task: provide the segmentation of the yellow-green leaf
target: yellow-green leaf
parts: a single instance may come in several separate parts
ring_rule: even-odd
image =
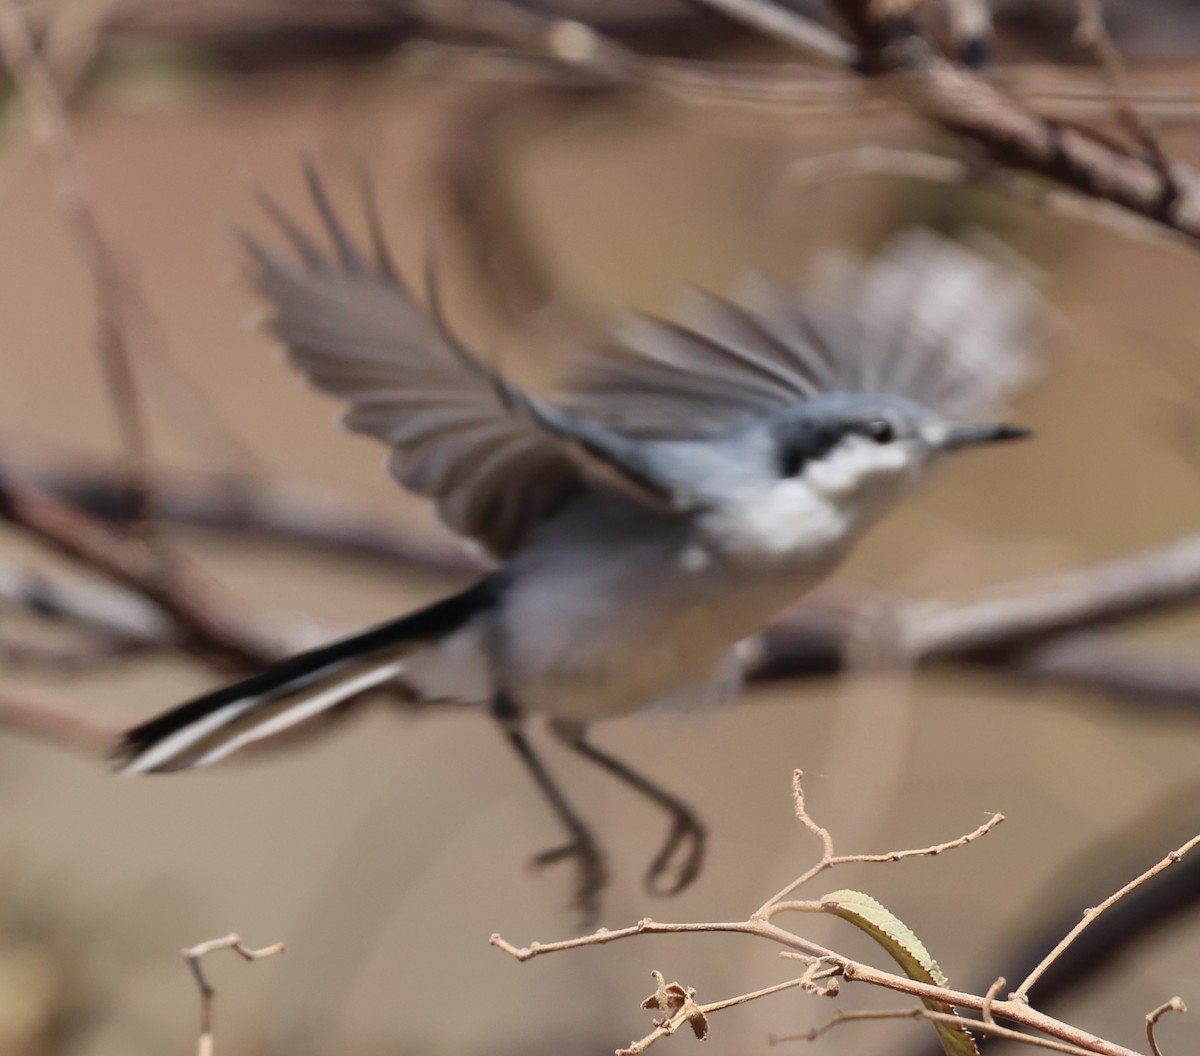
[[[820,901],[823,910],[845,919],[869,935],[891,955],[908,978],[939,986],[947,986],[947,977],[912,930],[874,898],[862,892],[850,890],[840,890],[824,896]],[[974,1040],[966,1027],[942,1022],[933,1023],[946,1056],[979,1056]],[[956,1011],[951,1005],[931,998],[921,998],[928,1010],[955,1015]]]

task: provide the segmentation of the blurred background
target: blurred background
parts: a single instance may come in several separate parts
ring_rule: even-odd
[[[305,391],[248,318],[261,307],[244,282],[233,226],[267,231],[248,179],[309,222],[300,161],[310,157],[350,216],[369,173],[392,245],[411,275],[433,231],[453,319],[475,345],[536,376],[628,308],[666,314],[688,284],[727,293],[748,269],[800,283],[826,249],[869,250],[906,223],[991,231],[1039,269],[1060,324],[1046,350],[1044,377],[1016,411],[1037,439],[954,466],[870,535],[836,583],[945,600],[1150,549],[1191,533],[1200,519],[1197,254],[964,185],[820,169],[817,160],[866,144],[954,155],[955,144],[830,71],[795,72],[793,56],[684,3],[529,5],[584,20],[670,70],[783,71],[787,92],[619,88],[387,4],[36,2],[19,6],[64,102],[89,205],[116,261],[153,472],[179,493],[218,481],[301,496],[306,510],[427,542],[440,567],[258,535],[163,523],[160,536],[265,632],[318,637],[390,617],[466,582],[471,574],[426,508],[388,481],[378,446],[339,431],[331,402]],[[251,965],[213,956],[218,1051],[224,1054],[606,1053],[648,1032],[652,968],[714,1000],[796,975],[768,946],[730,935],[643,938],[519,964],[487,945],[493,931],[518,944],[573,936],[569,868],[529,869],[530,856],[558,839],[555,823],[491,723],[477,714],[409,712],[379,700],[320,738],[201,773],[117,781],[99,754],[12,731],[0,737],[0,1054],[10,1056],[189,1052],[196,1043],[197,992],[177,949],[236,929],[251,946],[286,940],[287,955]],[[635,717],[603,724],[595,739],[692,801],[712,831],[706,872],[672,901],[645,895],[640,876],[664,835],[660,814],[561,752],[550,757],[612,855],[602,921],[740,919],[819,857],[819,847],[792,817],[791,771],[804,769],[810,810],[843,853],[925,845],[959,836],[1000,810],[1009,820],[982,842],[938,858],[849,868],[813,889],[865,887],[917,931],[958,988],[983,990],[1096,901],[1200,830],[1200,714],[1186,705],[956,667],[754,684],[737,709],[705,718]],[[15,82],[7,79],[0,157],[0,467],[32,481],[106,474],[123,463],[120,434],[100,363],[93,284]],[[223,671],[167,648],[108,655],[87,636],[9,596],[0,615],[2,697],[50,701],[100,728],[120,729],[219,682]],[[1044,1001],[1045,1010],[1126,1046],[1144,1047],[1144,1014],[1175,993],[1200,1003],[1200,921],[1189,909],[1194,877],[1131,942],[1085,955],[1097,970]],[[1172,157],[1200,160],[1197,4],[1112,5],[1109,24]],[[1072,5],[1002,9],[992,74],[1042,108],[1105,124],[1099,77],[1070,45]],[[709,1055],[765,1050],[769,1035],[814,1027],[835,1007],[810,996],[787,994],[713,1016]],[[48,582],[101,582],[9,527],[0,538],[5,578],[34,570]],[[846,1025],[817,1042],[823,1052],[921,1051],[927,1026]],[[1198,620],[1184,608],[1124,627],[1127,638],[1187,658]],[[884,956],[837,920],[796,923],[812,939],[883,965]],[[1200,1025],[1177,1016],[1159,1030],[1166,1052],[1200,1043]],[[842,1007],[883,1006],[878,996],[847,985]],[[683,1052],[697,1044],[686,1032],[659,1045]]]

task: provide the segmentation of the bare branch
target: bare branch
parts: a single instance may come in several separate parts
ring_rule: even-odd
[[[922,1018],[923,1009],[918,1007],[908,1009],[858,1010],[837,1010],[824,1022],[808,1030],[778,1035],[772,1034],[768,1036],[768,1044],[774,1046],[794,1041],[814,1041],[838,1026],[846,1023],[885,1020],[918,1020]]]
[[[855,863],[889,863],[912,857],[929,857],[963,846],[984,836],[1004,820],[1003,815],[995,813],[986,822],[971,832],[952,840],[922,848],[886,852],[881,854],[861,854],[835,855],[832,838],[828,830],[815,822],[806,810],[802,782],[803,772],[798,769],[793,772],[793,798],[796,817],[806,828],[820,839],[822,844],[822,856],[817,863],[770,898],[752,914],[752,919],[768,919],[779,912],[800,908],[797,904],[784,901],[787,896],[823,872],[836,866]]]
[[[97,319],[97,347],[128,464],[131,492],[144,515],[148,456],[144,422],[126,334],[120,268],[92,209],[87,183],[76,153],[63,103],[16,0],[0,0],[0,49],[28,109],[34,135],[46,159],[60,208],[78,245],[91,276]],[[138,519],[145,526],[144,516]]]
[[[977,1021],[920,1007],[898,1010],[839,1010],[825,1022],[809,1030],[781,1035],[769,1035],[769,1042],[772,1046],[791,1041],[813,1041],[834,1028],[845,1023],[885,1020],[901,1020],[941,1022],[958,1027],[965,1027],[973,1032],[1004,1038],[1028,1045],[1077,1056],[1087,1056],[1090,1050],[1050,1038],[1044,1038],[1007,1028],[987,1020]]]
[[[1167,186],[1173,183],[1170,163],[1155,133],[1143,119],[1131,102],[1124,64],[1105,26],[1103,11],[1099,0],[1075,0],[1079,16],[1074,38],[1080,45],[1092,54],[1098,66],[1107,78],[1112,90],[1114,112],[1134,141],[1140,145],[1154,162]]]
[[[173,624],[155,607],[129,591],[77,578],[37,571],[0,559],[0,608],[21,610],[39,617],[55,621],[114,642],[128,644],[153,644],[175,648],[179,642]]]
[[[992,162],[1007,169],[1031,172],[1088,197],[1109,202],[1195,240],[1200,240],[1200,173],[1178,161],[1161,166],[1138,147],[1131,151],[1080,128],[1045,118],[969,70],[941,56],[902,19],[874,20],[873,6],[865,0],[840,0],[834,5],[859,36],[860,51],[850,65],[874,75],[872,83],[884,97],[900,101],[922,117],[981,149]],[[807,21],[769,0],[701,0],[706,5],[719,10],[787,44]]]
[[[115,720],[101,721],[76,709],[69,709],[58,703],[25,695],[18,696],[7,690],[0,694],[0,727],[19,731],[58,746],[65,746],[89,755],[106,754],[114,747],[124,724]]]
[[[782,945],[788,953],[809,965],[804,975],[763,990],[708,1005],[696,1005],[693,992],[676,984],[666,987],[658,974],[659,989],[648,1003],[672,1014],[657,1023],[655,1031],[620,1053],[640,1053],[655,1041],[674,1032],[688,1017],[682,1014],[685,1005],[693,1015],[704,1016],[713,1011],[784,990],[799,989],[815,994],[831,994],[836,987],[817,985],[820,979],[859,981],[953,1009],[964,1009],[979,1012],[979,1020],[965,1019],[936,1008],[883,1014],[885,1018],[922,1018],[1070,1054],[1088,1053],[1103,1056],[1136,1056],[1135,1052],[1035,1010],[1020,991],[1003,1000],[997,999],[1004,980],[996,980],[983,995],[975,995],[891,973],[850,960],[773,923],[770,911],[809,906],[782,901],[798,884],[820,870],[822,862],[771,899],[745,921],[702,923],[663,923],[645,919],[628,928],[611,931],[604,929],[574,939],[516,947],[495,933],[489,942],[520,962],[536,956],[607,943],[645,934],[694,933],[748,934]],[[809,817],[805,807],[799,771],[794,775],[793,794],[798,820],[823,840],[823,862],[860,861],[890,861],[922,854],[935,854],[978,838],[997,824],[998,817],[972,833],[949,843],[879,855],[835,857],[828,832]],[[1200,840],[1199,836],[1132,883],[1122,888],[1093,913],[1098,913],[1174,861]],[[847,1013],[802,1036],[815,1037],[841,1022],[859,1017]],[[1002,1025],[1000,1019],[1024,1030]]]
[[[151,481],[150,511],[156,521],[290,543],[399,564],[417,565],[428,571],[457,576],[481,572],[489,564],[446,532],[414,528],[378,514],[353,496],[297,482],[256,475],[232,474],[195,474],[158,471]],[[41,451],[22,452],[0,458],[0,476],[25,478],[40,489],[98,519],[120,525],[129,521],[128,480],[119,469],[103,463],[63,459]]]
[[[1191,248],[1191,243],[1178,233],[1105,200],[1084,198],[1072,192],[1060,190],[1032,177],[987,165],[973,164],[967,160],[922,152],[866,144],[846,151],[800,159],[789,164],[784,177],[802,189],[836,182],[850,177],[875,175],[919,180],[961,187],[972,187],[1002,195],[1046,213],[1099,226],[1128,238],[1174,249]]]
[[[0,518],[25,531],[63,555],[105,575],[108,579],[143,596],[176,624],[184,647],[212,660],[238,669],[265,666],[276,657],[276,649],[261,639],[254,629],[233,617],[237,606],[216,597],[211,586],[178,559],[168,564],[151,556],[145,546],[126,538],[37,489],[0,476]]]
[[[1047,969],[1095,919],[1131,892],[1155,876],[1179,862],[1189,851],[1200,843],[1200,835],[1197,835],[1177,849],[1171,852],[1149,869],[1096,906],[1086,909],[1080,921],[1021,983],[1011,997],[1016,1000],[1026,1001],[1029,990]]]
[[[857,48],[826,28],[798,13],[784,8],[770,0],[700,0],[704,5],[796,48],[808,57],[841,66],[853,66],[858,60]]]

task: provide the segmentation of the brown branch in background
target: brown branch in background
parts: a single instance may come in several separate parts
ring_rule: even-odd
[[[1076,0],[1078,19],[1075,34],[1075,41],[1091,54],[1110,84],[1113,95],[1113,108],[1120,123],[1124,126],[1135,143],[1139,144],[1153,161],[1166,185],[1173,185],[1170,163],[1155,132],[1144,120],[1132,103],[1124,64],[1106,29],[1102,7],[1099,0]]]
[[[103,667],[126,661],[149,651],[152,647],[148,644],[108,640],[86,641],[65,645],[49,644],[11,634],[0,632],[0,665],[11,671],[22,673],[39,672],[58,677],[73,677],[85,672],[91,673]],[[17,727],[17,722],[0,720],[0,726]]]
[[[46,159],[59,206],[85,260],[93,284],[97,329],[97,345],[103,373],[115,411],[130,480],[130,493],[141,529],[149,531],[145,517],[148,459],[145,425],[126,335],[121,273],[113,252],[92,209],[86,178],[78,160],[63,103],[16,0],[0,0],[0,50],[27,108],[34,135]]]
[[[1102,200],[1084,198],[1072,192],[1058,189],[1030,176],[963,159],[912,150],[897,149],[866,144],[849,150],[798,159],[788,165],[785,175],[788,190],[804,191],[813,187],[838,183],[848,178],[871,176],[912,179],[964,188],[974,188],[999,194],[1047,214],[1100,226],[1124,237],[1171,248],[1194,248],[1183,236],[1144,217]]]
[[[837,587],[823,588],[764,634],[762,650],[753,667],[757,677],[773,678],[806,674],[828,674],[840,667],[839,655],[852,635],[873,635],[901,650],[905,661],[960,659],[996,667],[1013,661],[1012,654],[1070,636],[1071,652],[1083,658],[1082,631],[1197,603],[1200,599],[1200,534],[1125,557],[1071,571],[1000,585],[974,601],[942,602]],[[154,515],[166,522],[244,534],[391,562],[411,564],[457,577],[481,572],[488,566],[457,542],[425,530],[415,530],[379,516],[345,496],[257,480],[251,489],[240,477],[159,475],[155,479]],[[75,517],[122,523],[121,478],[103,467],[20,458],[7,461],[13,470],[0,474],[0,497],[7,481],[25,480],[27,489],[75,506]],[[1029,665],[1049,667],[1058,655],[1045,653]],[[1122,651],[1131,661],[1136,652]]]
[[[245,960],[251,962],[285,952],[287,946],[282,942],[258,949],[252,949],[245,946],[235,932],[224,937],[204,942],[182,950],[182,954],[189,966],[200,992],[200,1028],[196,1056],[213,1056],[214,1048],[212,1025],[212,1011],[215,991],[203,973],[201,961],[206,954],[220,949],[231,949]]]
[[[290,544],[404,566],[411,565],[432,573],[458,577],[481,573],[489,564],[448,532],[414,527],[380,515],[352,496],[299,483],[239,474],[187,474],[158,471],[153,476],[149,506],[155,521]],[[25,454],[0,458],[0,478],[24,479],[84,514],[116,527],[128,524],[127,481],[122,473],[106,464]]]
[[[700,4],[796,49],[809,59],[843,67],[852,67],[858,63],[860,56],[854,45],[829,29],[793,10],[785,8],[768,0],[700,0]]]
[[[854,66],[873,75],[874,86],[887,97],[901,101],[920,116],[981,149],[990,160],[1004,167],[1034,173],[1092,198],[1108,201],[1196,240],[1200,240],[1200,174],[1190,167],[1173,161],[1163,171],[1155,161],[1078,128],[1044,118],[967,69],[939,55],[906,19],[877,20],[874,6],[865,0],[837,0],[835,6],[848,25],[860,31],[860,52]],[[768,0],[699,0],[784,43],[795,43],[789,28],[807,21]]]
[[[11,610],[55,622],[116,645],[145,646],[153,645],[162,648],[177,648],[179,643],[172,624],[158,609],[136,594],[79,577],[74,579],[58,574],[52,575],[0,559],[0,609]]]
[[[0,727],[16,730],[58,747],[64,747],[90,755],[104,755],[112,750],[125,724],[114,719],[102,721],[78,708],[69,708],[41,697],[35,697],[6,690],[0,697]]]
[[[427,153],[425,189],[438,223],[446,225],[463,266],[454,269],[464,273],[490,309],[508,327],[518,324],[524,327],[550,304],[561,310],[562,297],[532,242],[530,232],[513,199],[510,183],[502,177],[499,142],[512,127],[545,113],[576,112],[595,95],[595,88],[581,91],[576,85],[536,83],[491,83],[463,93],[440,121],[435,143]]]
[[[150,557],[147,548],[34,487],[0,476],[0,518],[64,555],[151,602],[172,621],[180,637],[180,646],[221,667],[246,670],[265,666],[277,657],[278,651],[236,615],[236,607],[230,600],[217,597],[215,590],[187,565],[175,559],[168,564]]]
[[[1114,640],[1112,635],[1083,630],[1194,603],[1200,598],[1200,538],[1188,539],[1118,561],[996,588],[983,598],[958,602],[923,601],[842,587],[824,587],[762,634],[748,673],[755,680],[825,676],[841,671],[848,648],[868,640],[871,652],[914,663],[956,663],[1033,680],[1051,681],[1140,701],[1200,706],[1200,663],[1187,650]],[[121,590],[71,583],[0,565],[0,601],[110,637],[150,639],[169,649],[188,648],[164,607],[201,628],[201,640],[216,641],[218,666],[228,666],[229,645],[239,646],[244,667],[250,654],[266,659],[278,655],[261,631],[265,620],[239,616],[231,599],[218,600],[206,587],[207,610],[197,614],[189,598],[171,597],[170,576],[144,571],[135,547],[113,530],[129,515],[122,500],[123,477],[104,468],[35,459],[9,459],[19,470],[27,494],[50,498],[58,516],[22,526],[37,535],[50,529],[46,542],[86,563],[93,559],[79,546],[83,538],[103,540],[104,568],[115,545],[122,553]],[[459,579],[480,573],[486,565],[449,537],[396,524],[342,496],[259,480],[252,488],[241,478],[158,475],[154,481],[153,514],[158,521],[236,533],[401,565],[411,564]],[[160,595],[148,604],[141,587],[148,581]],[[290,646],[295,635],[272,635]]]

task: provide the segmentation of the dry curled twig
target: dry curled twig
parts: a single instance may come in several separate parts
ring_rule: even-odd
[[[253,949],[244,945],[236,932],[223,937],[203,942],[191,947],[185,947],[181,952],[189,967],[197,984],[200,994],[200,1025],[197,1049],[197,1056],[213,1056],[214,1046],[212,1023],[212,1011],[215,991],[204,974],[201,961],[204,956],[217,950],[231,949],[246,961],[250,962],[285,952],[286,946],[282,941],[263,948]]]
[[[1156,1027],[1160,1018],[1169,1011],[1184,1013],[1188,1010],[1180,997],[1175,996],[1146,1015],[1148,1041],[1153,1056],[1163,1056],[1156,1039]]]

